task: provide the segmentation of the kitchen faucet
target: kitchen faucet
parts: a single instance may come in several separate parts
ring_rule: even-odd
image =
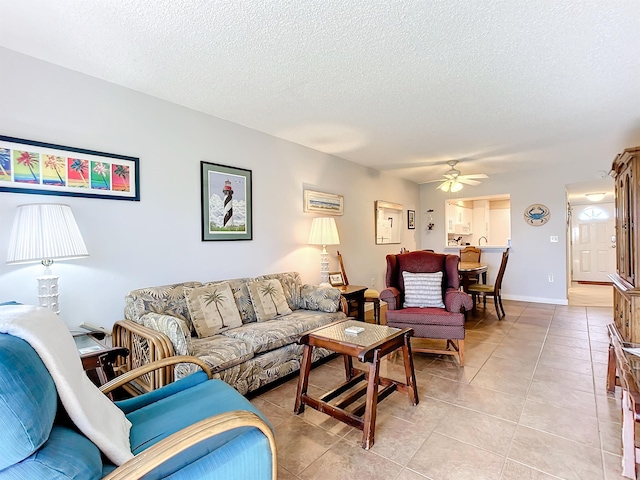
[[[488,240],[486,236],[481,236],[478,241],[478,246],[482,245],[481,244],[481,241],[483,238],[488,245]]]

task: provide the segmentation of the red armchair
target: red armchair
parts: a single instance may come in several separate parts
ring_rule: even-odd
[[[465,312],[473,307],[472,297],[459,290],[458,256],[422,251],[408,253],[387,255],[386,289],[381,292],[380,299],[387,303],[387,325],[399,328],[414,328],[414,338],[445,339],[447,344],[444,349],[425,348],[412,344],[412,351],[453,355],[457,355],[461,366],[464,365]],[[440,300],[444,306],[424,306],[425,300],[416,301],[416,276],[406,275],[409,289],[409,297],[406,296],[404,272],[419,274],[427,273],[436,275],[423,275],[418,277],[430,277],[427,282],[439,282],[437,272],[442,272],[441,287],[442,296]],[[431,296],[439,296],[431,290]],[[426,300],[427,304],[437,304]],[[425,292],[430,289],[425,285]]]

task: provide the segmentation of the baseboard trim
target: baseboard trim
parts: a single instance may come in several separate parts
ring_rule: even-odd
[[[608,282],[590,281],[574,281],[577,283],[583,285],[595,285],[608,286],[612,286],[613,284],[612,282]]]
[[[502,298],[506,300],[520,301],[524,302],[537,303],[551,304],[558,305],[568,305],[568,299],[546,298],[538,297],[534,297],[515,295],[509,295],[503,294]]]

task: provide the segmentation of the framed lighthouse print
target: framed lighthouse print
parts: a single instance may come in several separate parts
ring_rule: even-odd
[[[201,168],[202,241],[209,241],[252,240],[252,174],[251,170],[210,163],[202,161]]]

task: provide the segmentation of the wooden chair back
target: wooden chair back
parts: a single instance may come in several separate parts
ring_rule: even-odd
[[[499,295],[503,278],[505,272],[509,254],[509,247],[502,253],[502,259],[500,267],[494,286],[494,294]]]
[[[472,246],[468,246],[460,251],[460,256],[461,262],[468,262],[479,263],[481,255],[481,249]]]

